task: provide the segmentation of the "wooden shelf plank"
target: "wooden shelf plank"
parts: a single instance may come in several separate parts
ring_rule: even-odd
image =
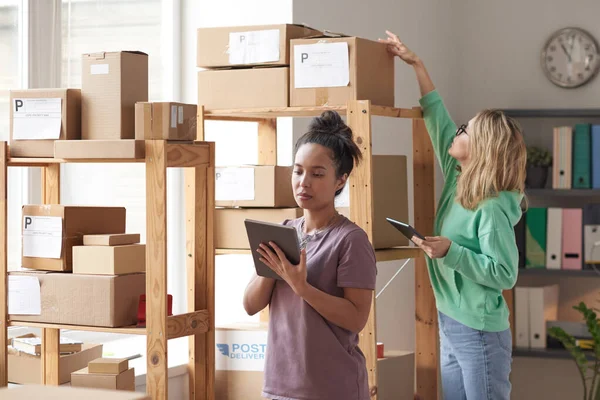
[[[422,253],[422,249],[415,247],[407,247],[397,247],[393,248],[376,250],[376,259],[378,262],[398,260],[408,259],[412,259],[416,258],[421,257]]]
[[[524,357],[541,358],[558,359],[562,359],[573,360],[572,355],[565,349],[541,349],[519,348],[514,348],[512,353],[513,357]],[[589,361],[594,359],[592,351],[583,351]]]
[[[551,269],[544,268],[521,268],[518,272],[520,276],[549,276],[572,277],[596,277],[600,278],[600,271],[596,271],[592,269],[578,270]]]
[[[40,167],[57,164],[68,163],[132,163],[145,162],[145,158],[135,159],[127,159],[123,158],[117,159],[68,159],[70,160],[54,158],[8,158],[8,167]]]
[[[531,118],[577,118],[596,117],[600,118],[600,109],[588,109],[584,108],[580,109],[573,108],[575,109],[507,109],[503,110],[505,114],[512,117]]]
[[[526,189],[526,196],[545,197],[549,196],[556,197],[600,197],[600,190],[596,189]]]
[[[171,339],[188,336],[205,333],[209,331],[209,314],[207,310],[202,310],[179,315],[176,315],[167,317],[167,331],[168,339]]]
[[[10,320],[8,324],[10,326],[17,326],[43,328],[83,331],[102,332],[119,334],[146,335],[146,329],[133,326],[116,328],[91,326],[75,325],[60,324],[44,323]]]
[[[284,107],[272,108],[238,109],[210,110],[205,110],[205,119],[210,120],[254,120],[267,119],[279,117],[313,117],[318,116],[323,112],[329,110],[336,111],[342,114],[346,114],[347,106],[320,106],[318,107]],[[420,109],[407,109],[372,105],[370,114],[378,116],[397,118],[421,118],[422,114]]]
[[[398,247],[386,249],[380,249],[375,251],[376,255],[376,260],[379,262],[397,260],[418,258],[422,255],[422,251],[416,247]],[[215,254],[218,255],[234,255],[245,254],[250,255],[251,253],[249,249],[216,249]]]

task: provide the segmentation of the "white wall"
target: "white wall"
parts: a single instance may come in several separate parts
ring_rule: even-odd
[[[394,32],[425,61],[438,88],[445,97],[451,113],[457,109],[456,97],[450,95],[456,91],[457,70],[455,66],[456,59],[453,47],[455,31],[453,25],[454,8],[446,1],[399,2],[392,0],[363,1],[355,0],[330,0],[325,2],[316,0],[294,1],[294,23],[304,23],[317,29],[325,29],[374,40],[385,37],[386,29]],[[410,262],[377,301],[377,340],[384,342],[385,348],[392,350],[413,350],[415,341],[414,263]],[[409,166],[412,166],[412,125],[410,120],[403,120],[376,118],[373,122],[373,154],[406,154]],[[396,59],[395,106],[408,108],[418,106],[419,92],[412,68]],[[378,263],[378,291],[385,284],[404,262],[403,261]],[[413,208],[413,192],[412,167],[409,168],[409,209],[412,220]],[[294,138],[299,137],[305,130],[307,120],[298,120],[294,125]]]

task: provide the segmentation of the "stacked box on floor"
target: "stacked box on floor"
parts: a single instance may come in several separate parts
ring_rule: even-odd
[[[71,373],[71,386],[76,387],[83,387],[101,389],[122,390],[131,391],[135,391],[135,375],[134,368],[129,368],[128,360],[116,358],[98,358],[89,362],[87,367]]]
[[[197,33],[197,66],[208,70],[198,72],[198,104],[206,109],[285,107],[289,106],[289,86],[290,40],[317,35],[321,33],[305,26],[286,24],[277,25],[212,28],[200,28]]]

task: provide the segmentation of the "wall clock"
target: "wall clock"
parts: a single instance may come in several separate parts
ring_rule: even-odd
[[[593,36],[584,30],[579,28],[565,28],[559,30],[552,34],[542,49],[542,55],[541,59],[542,67],[548,79],[556,85],[565,88],[573,88],[581,86],[591,81],[598,72],[600,68],[600,56],[598,43]]]

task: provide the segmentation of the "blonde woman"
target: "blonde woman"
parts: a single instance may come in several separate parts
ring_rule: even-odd
[[[518,266],[518,251],[515,243],[514,226],[521,217],[520,204],[523,198],[526,162],[526,147],[518,124],[500,111],[486,110],[480,112],[466,124],[457,128],[434,86],[422,61],[392,33],[387,32],[388,38],[382,41],[387,43],[389,51],[414,68],[422,96],[420,103],[423,109],[425,122],[444,175],[445,183],[437,210],[434,227],[435,236],[415,241],[428,255],[427,264],[437,305],[441,351],[441,373],[444,399],[502,400],[510,398],[511,386],[509,379],[512,359],[512,339],[509,327],[509,311],[501,292],[516,285]]]

